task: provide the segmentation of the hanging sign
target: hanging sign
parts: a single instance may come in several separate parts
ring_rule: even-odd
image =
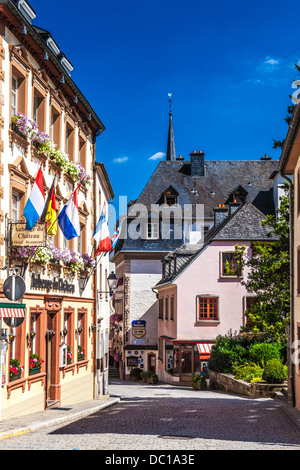
[[[45,231],[44,224],[37,224],[30,230],[26,230],[26,223],[11,223],[11,228],[10,232],[11,238],[11,247],[22,246],[45,246]]]
[[[132,321],[132,334],[134,337],[139,339],[140,338],[144,337],[146,333],[146,321],[140,320],[135,320],[137,321]]]

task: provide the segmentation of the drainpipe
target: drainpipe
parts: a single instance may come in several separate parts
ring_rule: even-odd
[[[291,405],[295,408],[295,365],[291,359],[292,345],[294,341],[294,215],[293,192],[293,184],[292,180],[282,173],[282,169],[280,169],[279,174],[289,183],[289,211],[290,215],[289,219],[290,225],[289,234],[290,242],[290,339],[289,343],[290,351],[290,375],[291,397],[292,402]]]
[[[100,348],[99,342],[100,338],[99,330],[101,323],[98,327],[97,309],[98,301],[98,293],[97,284],[98,280],[97,273],[97,267],[94,271],[94,316],[96,328],[95,334],[96,336],[96,347],[94,363],[94,382],[93,387],[94,393],[94,399],[97,399],[97,395],[99,392],[99,385],[98,383],[100,364],[99,356]],[[100,200],[96,196],[97,177],[96,162],[96,138],[98,134],[97,133],[93,135],[93,188],[94,210],[94,227],[96,227],[97,221],[96,201]]]

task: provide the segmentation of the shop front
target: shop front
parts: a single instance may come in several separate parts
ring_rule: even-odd
[[[210,357],[211,348],[214,342],[210,341],[181,341],[171,340],[168,338],[161,337],[161,347],[159,361],[160,379],[170,383],[179,384],[191,384],[194,376],[198,374],[200,375],[205,365],[208,369],[208,361]]]

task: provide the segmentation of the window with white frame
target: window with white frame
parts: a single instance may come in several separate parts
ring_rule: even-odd
[[[159,237],[159,223],[148,223],[147,225],[147,229],[146,238],[149,239],[158,239]]]
[[[11,114],[12,116],[16,114],[17,113],[18,101],[18,85],[19,87],[18,79],[17,77],[13,75],[12,78],[11,98]]]
[[[20,193],[13,191],[12,194],[11,214],[11,217],[12,221],[16,222],[19,220],[20,210],[20,197],[21,199]]]

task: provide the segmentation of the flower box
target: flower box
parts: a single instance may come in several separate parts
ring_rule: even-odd
[[[17,372],[19,373],[13,375],[9,375],[9,379],[10,383],[12,381],[16,381],[14,380],[20,379],[21,375],[21,372]]]
[[[29,372],[30,377],[32,375],[33,375],[37,374],[41,372],[41,367],[34,367],[36,368],[31,368]]]

